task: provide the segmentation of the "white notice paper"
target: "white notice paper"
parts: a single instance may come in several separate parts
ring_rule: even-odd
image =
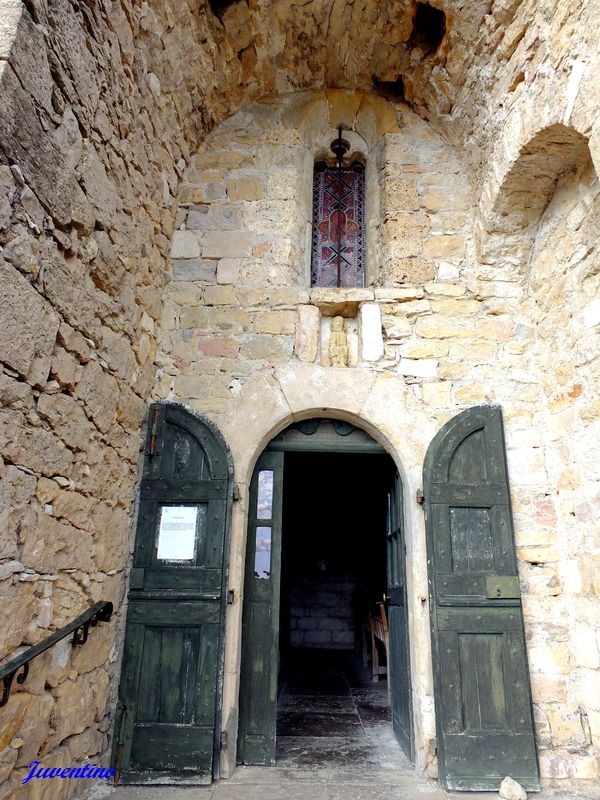
[[[158,540],[157,559],[169,561],[192,561],[195,557],[196,533],[198,510],[195,506],[162,506],[161,513]]]

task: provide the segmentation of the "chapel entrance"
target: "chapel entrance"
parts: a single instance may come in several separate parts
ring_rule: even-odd
[[[405,764],[412,756],[412,737],[401,486],[395,464],[386,451],[361,430],[340,421],[312,420],[292,426],[272,441],[257,463],[251,487],[244,609],[238,752],[239,763],[306,767],[351,765],[357,761],[376,768],[383,758]]]

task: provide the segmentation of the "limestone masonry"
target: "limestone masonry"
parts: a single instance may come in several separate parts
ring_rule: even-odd
[[[113,622],[93,630],[94,645],[74,650],[66,640],[32,662],[30,676],[0,711],[0,798],[66,798],[66,781],[20,784],[34,758],[53,768],[91,760],[107,765],[118,687],[143,422],[151,400],[177,399],[216,422],[232,452],[241,499],[233,508],[229,585],[242,598],[248,488],[255,461],[271,437],[298,418],[339,417],[367,430],[395,458],[405,482],[408,583],[417,769],[435,776],[433,689],[424,522],[416,501],[425,450],[443,423],[471,404],[498,403],[504,418],[542,784],[590,792],[600,783],[600,67],[599,0],[431,0],[445,15],[445,34],[437,43],[415,29],[415,2],[360,0],[236,0],[215,13],[207,0],[0,1],[0,659],[41,640],[101,598],[115,603]],[[366,164],[366,288],[340,290],[309,287],[313,163],[326,152],[339,127]],[[223,725],[235,743],[241,638],[241,603],[227,607]],[[345,318],[349,366],[329,367],[328,346],[333,317]],[[235,745],[222,754],[221,776],[235,768]]]

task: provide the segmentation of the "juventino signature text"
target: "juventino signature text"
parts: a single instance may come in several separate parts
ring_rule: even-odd
[[[71,778],[104,779],[111,778],[115,773],[115,768],[105,769],[97,766],[97,764],[86,764],[80,767],[71,767],[62,769],[58,767],[54,768],[44,768],[40,766],[41,762],[36,760],[27,765],[30,771],[28,776],[21,781],[23,785],[33,778],[43,779],[58,778]]]

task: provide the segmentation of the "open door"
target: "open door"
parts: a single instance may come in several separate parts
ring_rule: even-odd
[[[432,441],[425,459],[424,482],[439,768],[440,781],[449,789],[496,790],[508,774],[529,790],[539,789],[539,783],[526,648],[514,540],[501,411],[499,407],[481,406],[466,410],[448,422]]]
[[[240,698],[240,716],[238,734],[238,763],[264,765],[275,765],[278,670],[280,575],[281,571],[283,452],[265,452],[260,456],[254,471],[250,489],[249,524],[244,596]]]
[[[226,533],[232,493],[231,466],[227,449],[213,426],[178,405],[158,404],[151,408],[141,487],[137,531],[129,591],[124,653],[113,754],[116,780],[125,783],[211,783],[218,764],[223,656]]]
[[[414,755],[408,628],[406,577],[406,553],[403,528],[403,516],[402,487],[399,475],[396,473],[393,485],[388,495],[387,551],[389,650],[388,679],[390,683],[393,731],[405,752],[412,762]]]

